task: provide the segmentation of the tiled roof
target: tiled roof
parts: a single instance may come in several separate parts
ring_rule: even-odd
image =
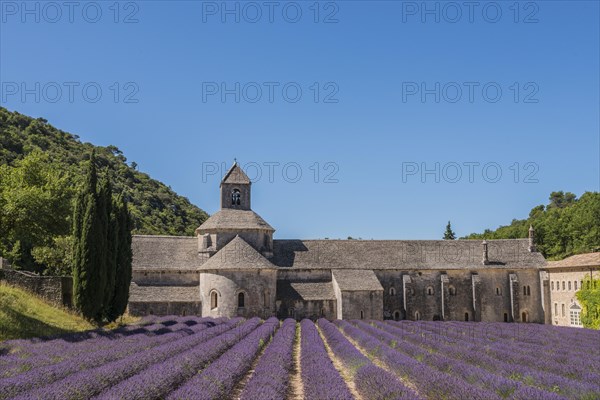
[[[235,162],[226,174],[222,180],[222,183],[243,184],[250,184],[251,182],[248,177],[236,162]]]
[[[499,268],[511,269],[520,268],[543,268],[546,263],[541,253],[528,252],[528,239],[513,239],[511,240],[488,240],[488,255],[489,263],[485,266],[482,262],[482,242],[478,240],[314,240],[274,240],[274,257],[270,260],[276,265],[283,268],[310,269],[368,269],[372,270],[389,269],[466,269]]]
[[[245,229],[264,229],[274,231],[274,229],[261,217],[252,210],[247,210],[231,209],[225,208],[227,209],[222,209],[211,216],[199,227],[196,229],[196,233],[200,234],[214,230],[236,229],[240,230]]]
[[[199,269],[203,270],[244,269],[273,269],[277,268],[238,235],[220,250],[206,261]]]
[[[571,256],[559,261],[548,261],[548,268],[558,268],[581,267],[595,267],[600,266],[600,252],[595,252],[593,253],[588,253],[575,255]]]
[[[283,299],[300,300],[335,300],[335,295],[333,289],[332,282],[301,282],[277,281],[277,298]]]
[[[133,269],[163,269],[167,268],[182,269],[193,269],[198,267],[200,263],[198,255],[198,239],[194,237],[162,236],[134,235],[132,240],[133,262]]]
[[[302,269],[365,269],[369,270],[396,269],[412,270],[421,269],[436,269],[440,270],[461,269],[502,268],[507,269],[530,268],[542,268],[546,266],[546,262],[541,253],[528,252],[528,239],[516,239],[512,240],[488,240],[488,265],[482,264],[482,246],[479,240],[419,240],[413,241],[395,240],[274,240],[273,258],[267,260],[257,252],[243,259],[247,268],[255,262],[259,263],[258,268],[264,267],[265,263],[272,263],[275,267]],[[133,269],[153,269],[193,270],[198,268],[205,262],[198,254],[198,243],[195,237],[143,236],[135,235],[133,239]],[[217,256],[223,249],[207,261],[215,260],[208,266],[216,264]],[[231,262],[231,254],[223,262]],[[245,212],[238,210],[229,210],[236,212]],[[598,257],[596,252],[591,257]]]
[[[334,280],[335,280],[342,291],[372,291],[383,290],[381,284],[372,270],[362,270],[338,269],[331,272]]]
[[[162,301],[173,302],[196,301],[201,301],[199,286],[142,286],[132,283],[130,286],[129,302],[158,302]]]

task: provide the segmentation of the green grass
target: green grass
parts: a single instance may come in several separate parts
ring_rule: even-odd
[[[93,325],[74,313],[63,309],[52,306],[34,295],[20,289],[2,284],[0,284],[0,341],[11,339],[27,338],[60,334],[95,329]]]

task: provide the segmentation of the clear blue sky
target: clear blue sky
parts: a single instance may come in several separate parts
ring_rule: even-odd
[[[508,223],[514,218],[526,218],[531,207],[546,203],[550,191],[563,190],[578,194],[599,190],[599,36],[599,2],[585,1],[491,2],[480,2],[471,10],[461,2],[424,2],[360,1],[319,2],[317,11],[313,1],[274,2],[271,9],[263,3],[220,2],[170,1],[97,2],[78,2],[70,9],[62,3],[1,1],[0,54],[1,106],[35,117],[43,117],[59,128],[79,135],[83,141],[119,147],[143,171],[160,180],[211,214],[219,208],[217,175],[202,176],[215,163],[230,164],[235,156],[243,166],[254,162],[262,167],[262,178],[253,185],[253,208],[277,229],[276,238],[346,238],[405,239],[440,238],[449,219],[459,236]],[[433,171],[439,162],[439,183],[434,172],[421,177],[422,166]],[[268,179],[269,165],[275,162],[273,182]],[[221,97],[221,83],[233,92]],[[295,183],[296,167],[301,167],[302,177]],[[334,172],[333,182],[325,182],[327,174]],[[96,87],[103,95],[94,103]],[[496,180],[496,168],[501,167],[502,177]],[[298,87],[303,96],[294,103]],[[320,172],[315,184],[315,162]],[[456,178],[457,164],[463,176]]]

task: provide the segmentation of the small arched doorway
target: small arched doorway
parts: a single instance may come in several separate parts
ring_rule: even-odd
[[[364,311],[361,310],[360,313],[360,318],[361,320],[364,319]]]
[[[525,311],[521,313],[521,321],[524,322],[528,322],[528,316],[527,311],[526,313]]]
[[[394,318],[394,320],[399,321],[400,319],[400,311],[395,311],[393,316]]]
[[[238,308],[244,308],[245,306],[245,296],[243,292],[239,292],[241,293],[238,293]]]
[[[469,320],[469,313],[467,312],[465,312],[464,319],[467,323]]]

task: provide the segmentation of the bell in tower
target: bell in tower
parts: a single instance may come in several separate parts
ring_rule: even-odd
[[[237,163],[236,161],[224,177],[220,184],[221,196],[221,209],[231,208],[230,209],[250,210],[251,208],[250,198],[251,194],[251,184],[250,180]]]

